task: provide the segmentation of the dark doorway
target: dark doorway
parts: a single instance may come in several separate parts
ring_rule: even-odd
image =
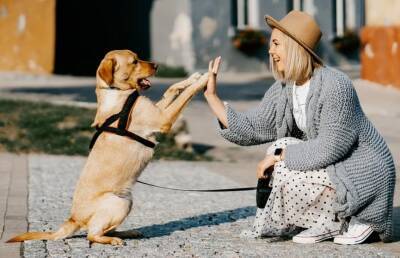
[[[89,1],[67,0],[58,0],[56,3],[56,32],[55,65],[54,73],[59,74],[84,75],[94,76],[98,65],[101,60],[108,51],[115,49],[129,49],[137,53],[141,59],[150,59],[150,12],[153,0],[118,0],[114,1],[106,0]]]

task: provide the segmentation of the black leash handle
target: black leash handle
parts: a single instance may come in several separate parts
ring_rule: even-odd
[[[235,188],[213,189],[185,189],[175,188],[160,186],[137,180],[137,182],[148,186],[164,189],[171,190],[187,192],[227,192],[246,191],[255,190],[258,188],[254,187]]]

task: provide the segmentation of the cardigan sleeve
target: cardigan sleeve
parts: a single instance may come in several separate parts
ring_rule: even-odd
[[[285,164],[289,169],[298,170],[311,170],[324,168],[337,162],[344,158],[348,154],[358,137],[358,133],[356,129],[357,117],[357,112],[362,112],[360,108],[358,98],[350,80],[345,78],[338,78],[331,89],[330,88],[325,96],[325,102],[322,107],[320,125],[317,137],[301,143],[287,146],[285,154]]]
[[[275,118],[276,108],[276,102],[281,89],[281,84],[277,81],[266,92],[261,102],[257,107],[246,112],[237,112],[227,104],[225,105],[227,114],[228,128],[223,128],[220,123],[220,134],[229,141],[243,146],[260,144],[276,140]]]

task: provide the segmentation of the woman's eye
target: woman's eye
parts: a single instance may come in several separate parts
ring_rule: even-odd
[[[137,64],[139,62],[136,60],[137,59],[133,60],[132,64]]]

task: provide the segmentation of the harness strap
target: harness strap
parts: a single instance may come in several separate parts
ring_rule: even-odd
[[[111,116],[104,122],[102,126],[96,126],[96,130],[97,130],[93,136],[88,149],[92,149],[94,145],[101,133],[105,131],[116,134],[121,136],[125,136],[139,142],[144,145],[148,147],[153,148],[156,146],[153,142],[146,139],[136,134],[131,132],[126,129],[129,117],[129,115],[133,105],[139,96],[138,92],[134,91],[128,98],[124,104],[122,110],[118,113]],[[118,123],[118,127],[116,128],[109,126],[113,123],[118,120],[119,119]]]
[[[134,104],[139,96],[139,93],[136,91],[134,91],[128,98],[124,104],[123,108],[122,109],[119,114],[119,118],[118,127],[120,129],[127,129],[127,125],[129,117],[130,112]]]
[[[102,127],[97,129],[98,130],[101,132],[104,132],[102,131],[113,133],[121,136],[125,136],[139,142],[148,147],[153,148],[155,147],[155,144],[152,142],[136,134],[126,130],[112,127]]]

